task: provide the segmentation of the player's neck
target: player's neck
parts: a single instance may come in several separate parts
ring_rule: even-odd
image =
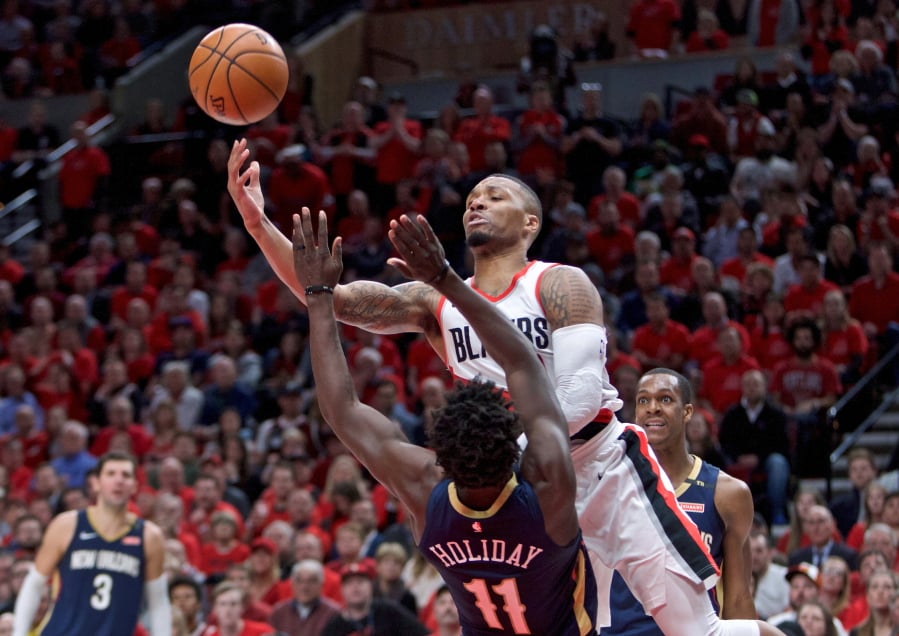
[[[658,459],[661,466],[671,481],[672,485],[675,489],[686,480],[693,468],[696,458],[692,455],[686,452],[683,448],[659,450],[654,448]]]
[[[491,296],[497,296],[503,293],[509,286],[512,280],[528,263],[526,255],[522,250],[516,248],[514,251],[508,250],[503,252],[487,253],[480,253],[475,257],[473,281],[476,288]]]

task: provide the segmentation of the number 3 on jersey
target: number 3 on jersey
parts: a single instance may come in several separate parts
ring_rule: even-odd
[[[97,610],[105,610],[109,607],[111,599],[111,592],[113,584],[113,580],[109,574],[102,573],[96,575],[93,581],[94,593],[90,598],[91,607]]]
[[[521,602],[515,579],[508,578],[503,580],[498,584],[491,587],[492,591],[501,597],[503,601],[503,610],[506,612],[515,634],[524,635],[532,634],[525,619],[526,607]],[[465,589],[471,592],[476,597],[475,605],[481,610],[483,618],[489,627],[493,629],[503,629],[497,613],[497,606],[493,601],[485,579],[474,579],[464,584]]]

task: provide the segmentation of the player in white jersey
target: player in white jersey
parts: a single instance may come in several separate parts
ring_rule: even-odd
[[[538,197],[524,183],[505,175],[494,175],[481,181],[467,198],[463,222],[476,273],[469,284],[494,303],[514,294],[532,294],[526,314],[509,316],[520,328],[530,325],[532,342],[536,340],[538,353],[548,365],[573,441],[572,455],[578,479],[578,512],[598,579],[606,579],[599,592],[600,607],[607,607],[611,568],[618,568],[639,600],[667,634],[760,634],[760,623],[720,621],[713,612],[705,590],[716,581],[718,572],[695,527],[677,507],[674,493],[651,454],[644,434],[636,426],[619,424],[613,414],[621,405],[605,371],[606,336],[600,295],[580,268],[529,263],[526,253],[539,231],[543,215]],[[335,289],[333,306],[340,321],[380,333],[423,332],[450,368],[458,375],[488,355],[463,324],[453,324],[440,294],[426,284],[412,282],[392,287],[369,281],[356,281]],[[249,156],[244,139],[234,143],[229,161],[229,190],[251,234],[282,281],[303,301],[305,295],[294,274],[292,244],[263,213],[264,199],[259,182],[259,166],[255,161],[243,172],[241,168]],[[410,256],[420,249],[443,262],[443,249],[425,223],[419,246],[404,254],[404,246],[396,245],[401,255]],[[694,611],[696,597],[706,601],[709,613]],[[501,372],[481,375],[505,386]],[[402,259],[389,261],[408,274]],[[523,278],[530,288],[515,291]],[[779,634],[762,626],[761,634]]]

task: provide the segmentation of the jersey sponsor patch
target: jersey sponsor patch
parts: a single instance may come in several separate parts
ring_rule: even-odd
[[[94,538],[97,537],[97,534],[92,532],[80,532],[79,535],[79,539],[82,540],[89,540]]]
[[[683,502],[678,502],[679,505],[684,512],[704,513],[705,509],[705,503]]]
[[[141,538],[137,536],[127,536],[121,539],[122,545],[141,545]]]

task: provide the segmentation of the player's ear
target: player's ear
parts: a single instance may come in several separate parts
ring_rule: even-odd
[[[684,421],[687,422],[691,419],[694,412],[693,404],[689,403],[684,405]]]

